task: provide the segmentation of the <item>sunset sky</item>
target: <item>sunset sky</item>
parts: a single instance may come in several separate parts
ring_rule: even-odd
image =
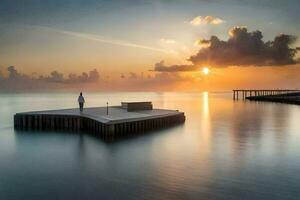
[[[296,0],[175,0],[60,0],[0,0],[0,85],[2,79],[6,79],[12,71],[7,71],[7,67],[14,66],[15,74],[11,78],[22,79],[30,89],[35,81],[44,81],[64,83],[70,83],[68,87],[75,87],[85,82],[94,83],[87,88],[122,90],[179,90],[186,91],[209,90],[223,90],[245,87],[262,88],[287,87],[294,88],[299,87],[300,69],[298,62],[299,54],[295,49],[300,46],[300,40],[295,39],[300,36],[299,13],[300,2]],[[5,80],[0,89],[4,89],[17,87]],[[209,68],[209,73],[205,74],[202,70],[205,66]],[[79,75],[84,71],[88,75]],[[50,74],[56,70],[58,74]],[[241,51],[236,47],[243,47]],[[293,51],[296,55],[289,55]]]

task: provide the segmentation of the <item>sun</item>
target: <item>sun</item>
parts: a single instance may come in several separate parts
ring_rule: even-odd
[[[202,72],[204,75],[208,75],[210,73],[210,69],[208,67],[204,67],[202,68]]]

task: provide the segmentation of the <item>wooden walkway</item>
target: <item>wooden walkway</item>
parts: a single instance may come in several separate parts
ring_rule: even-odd
[[[57,110],[41,111],[20,113],[14,114],[14,128],[22,130],[57,130],[80,131],[87,131],[103,137],[115,137],[124,136],[130,134],[139,134],[148,131],[168,127],[177,124],[184,123],[185,119],[185,113],[174,110],[157,109],[129,112],[125,109],[123,109],[119,106],[109,107],[109,113],[107,116],[107,107],[103,107],[85,108],[81,114],[78,108],[71,109]]]
[[[268,95],[280,95],[284,94],[295,93],[300,92],[300,90],[283,89],[279,89],[271,90],[270,89],[266,90],[260,90],[244,89],[240,89],[238,90],[233,90],[233,100],[237,100],[241,99],[244,100],[249,97],[270,96]]]

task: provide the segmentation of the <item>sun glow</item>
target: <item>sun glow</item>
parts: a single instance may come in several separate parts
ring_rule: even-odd
[[[203,69],[202,67],[202,72],[204,75],[208,75],[210,73],[210,69],[208,67],[204,67]]]

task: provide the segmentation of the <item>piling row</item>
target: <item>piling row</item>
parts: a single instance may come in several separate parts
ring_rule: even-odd
[[[283,89],[265,90],[254,90],[244,89],[242,90],[233,90],[233,99],[235,100],[239,100],[239,98],[243,100],[247,99],[249,97],[258,97],[263,96],[278,95],[287,94],[291,93],[300,92],[300,90]]]
[[[81,131],[85,131],[97,135],[104,137],[119,136],[123,136],[131,134],[138,134],[157,129],[165,128],[173,125],[182,123],[185,121],[185,117],[183,113],[179,113],[173,115],[157,117],[153,118],[141,119],[135,121],[131,121],[116,123],[103,123],[94,119],[89,118],[81,116],[63,115],[36,114],[18,114],[14,115],[14,128],[21,130],[61,130],[74,131],[78,132]]]
[[[79,116],[59,115],[49,115],[29,114],[18,114],[14,115],[14,126],[16,129],[27,130],[63,130],[80,131],[82,126],[82,121],[80,117]]]

